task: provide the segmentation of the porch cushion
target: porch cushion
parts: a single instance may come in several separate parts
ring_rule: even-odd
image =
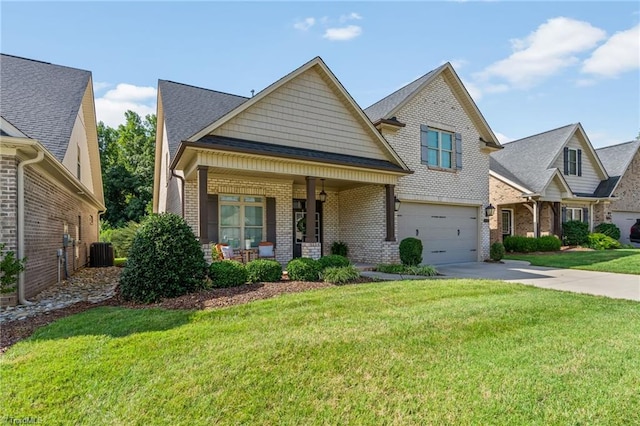
[[[259,248],[259,256],[262,257],[272,257],[274,256],[273,252],[274,248],[273,245],[261,245],[257,248]]]
[[[232,259],[234,255],[233,250],[234,249],[228,246],[222,246],[221,248],[224,260],[225,259]]]

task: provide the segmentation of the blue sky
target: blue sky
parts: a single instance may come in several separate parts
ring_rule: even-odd
[[[157,79],[165,79],[246,96],[265,87],[316,56],[321,56],[359,105],[364,108],[447,61],[451,62],[502,143],[580,121],[596,148],[635,139],[640,131],[640,4],[636,2],[475,2],[471,1],[427,2],[52,2],[0,2],[1,25],[0,50],[4,53],[90,70],[93,74],[98,119],[114,127],[123,120],[123,111],[130,108],[144,115],[155,111]]]

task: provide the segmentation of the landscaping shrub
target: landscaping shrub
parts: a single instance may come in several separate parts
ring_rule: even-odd
[[[536,251],[548,252],[553,251],[557,251],[561,249],[562,243],[560,239],[553,235],[544,236],[537,238],[537,247]]]
[[[350,265],[350,260],[345,257],[341,255],[327,255],[329,256],[324,256],[317,260],[322,271],[323,270],[329,267],[345,267]]]
[[[376,267],[376,271],[384,273],[397,274],[403,274],[406,268],[405,265],[401,264],[378,264]]]
[[[114,250],[114,256],[117,258],[124,258],[128,257],[128,253],[132,244],[137,230],[141,225],[132,221],[128,222],[126,226],[121,228],[109,228],[108,224],[101,221],[101,226],[105,226],[100,232],[100,242],[111,242]]]
[[[526,237],[520,236],[508,236],[504,238],[503,243],[505,250],[509,252],[513,252],[526,253],[533,252],[537,250],[537,243],[535,238]]]
[[[4,243],[0,243],[0,293],[11,293],[15,291],[18,278],[18,275],[25,269],[26,257],[22,259],[17,259],[13,251],[4,251],[6,244]]]
[[[348,248],[347,244],[341,241],[335,241],[331,246],[330,250],[332,255],[338,255],[342,256],[347,257],[348,253]]]
[[[588,236],[588,246],[593,249],[597,250],[616,249],[621,248],[621,244],[616,240],[609,236],[601,233],[593,233]]]
[[[337,267],[331,266],[326,268],[322,271],[321,276],[324,282],[335,284],[342,284],[357,280],[360,276],[360,272],[354,265],[349,265],[345,266]]]
[[[586,245],[588,242],[589,231],[589,227],[587,223],[580,221],[568,221],[563,224],[563,240],[564,244],[572,246],[577,245]]]
[[[499,242],[496,242],[491,245],[490,250],[490,256],[491,260],[495,261],[499,261],[504,257],[505,253],[505,248],[503,244]]]
[[[422,256],[423,246],[421,240],[416,238],[410,237],[404,239],[400,242],[399,249],[400,259],[404,265],[419,265],[422,261]]]
[[[221,288],[238,286],[246,283],[248,279],[248,272],[243,264],[234,260],[225,260],[211,263],[209,267],[209,277],[212,281],[211,286],[217,288]]]
[[[133,300],[146,303],[154,302],[166,297],[176,297],[196,290],[203,287],[207,267],[203,252],[191,229],[180,216],[169,213],[149,216],[140,227],[134,238],[125,267],[120,278],[120,284],[121,294],[125,300]]]
[[[594,228],[595,233],[598,233],[606,235],[614,239],[615,240],[619,240],[621,235],[620,229],[616,225],[612,223],[601,223]]]
[[[318,281],[320,270],[321,272],[320,265],[317,261],[310,258],[297,258],[290,261],[287,265],[287,272],[290,279],[297,281]]]
[[[430,276],[434,276],[438,274],[436,268],[432,266],[428,265],[424,266],[407,265],[399,264],[378,264],[376,267],[376,271],[385,273],[405,275],[415,275]]]
[[[258,282],[276,282],[282,280],[282,268],[280,262],[270,259],[257,259],[248,263],[245,268],[246,269],[248,281],[253,283]]]

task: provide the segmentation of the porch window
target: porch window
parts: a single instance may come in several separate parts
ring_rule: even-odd
[[[583,209],[581,208],[566,208],[566,221],[583,221]]]
[[[220,238],[221,242],[235,248],[245,248],[245,240],[250,240],[251,247],[258,247],[258,244],[263,240],[263,236],[265,219],[265,197],[228,195],[220,195],[219,199],[220,227]]]

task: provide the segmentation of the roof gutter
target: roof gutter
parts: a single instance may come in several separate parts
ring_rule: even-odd
[[[37,144],[35,143],[31,146],[38,150],[36,157],[26,160],[20,162],[17,167],[17,225],[18,229],[17,254],[17,259],[23,259],[25,250],[25,210],[24,206],[25,202],[24,185],[24,168],[29,165],[37,163],[44,159],[44,151],[38,149]],[[25,293],[25,272],[23,269],[18,276],[18,304],[29,305],[34,303],[26,300]]]

